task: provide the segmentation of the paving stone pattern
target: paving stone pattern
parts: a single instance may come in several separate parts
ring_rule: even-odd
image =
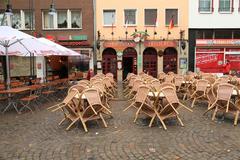
[[[13,111],[0,116],[0,160],[6,160],[10,159],[23,160],[39,159],[43,160],[47,159],[54,160],[70,160],[75,159],[92,160],[105,159],[109,160],[142,159],[153,160],[158,159],[181,160],[189,159],[190,160],[236,160],[240,159],[240,125],[234,127],[232,120],[219,118],[217,121],[211,121],[210,116],[201,116],[206,108],[206,104],[198,104],[194,109],[193,114],[184,110],[180,110],[181,117],[186,127],[182,127],[174,120],[167,121],[168,131],[163,130],[160,123],[156,122],[152,128],[148,128],[149,119],[142,117],[138,120],[136,124],[133,122],[135,110],[133,108],[125,112],[121,112],[128,104],[121,94],[122,90],[121,85],[119,85],[119,100],[112,101],[111,105],[114,118],[107,118],[108,128],[103,128],[101,121],[88,123],[89,132],[85,133],[81,125],[75,126],[69,131],[65,131],[67,124],[60,126],[57,125],[63,116],[61,112],[51,113],[45,109],[52,104],[42,106],[41,111],[37,111],[33,114],[29,113],[18,115]]]

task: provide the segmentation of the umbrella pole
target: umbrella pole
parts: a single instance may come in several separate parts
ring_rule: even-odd
[[[10,74],[9,61],[8,50],[8,46],[5,46],[6,60],[6,65],[7,77],[6,81],[7,87],[7,89],[10,89]]]

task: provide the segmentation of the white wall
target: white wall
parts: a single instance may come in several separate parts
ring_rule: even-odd
[[[218,9],[219,7],[219,0],[213,0],[214,8],[214,9],[213,13],[199,13],[198,9],[199,7],[199,0],[189,0],[189,28],[240,28],[240,12],[238,11],[239,9],[239,0],[233,0],[234,2],[234,12],[232,13],[228,13],[222,14],[224,13],[219,13]]]

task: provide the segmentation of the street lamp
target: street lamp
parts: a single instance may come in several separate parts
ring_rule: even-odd
[[[6,7],[5,14],[6,15],[13,15],[12,9],[12,5],[10,4],[9,0],[8,1],[8,3]]]
[[[50,6],[49,13],[49,15],[54,15],[56,13],[55,4],[54,6],[54,1],[52,0],[52,2]]]

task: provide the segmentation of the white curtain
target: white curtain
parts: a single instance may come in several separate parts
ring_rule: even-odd
[[[82,27],[81,16],[81,11],[71,11],[71,27],[74,28],[81,28]]]
[[[44,28],[54,28],[53,15],[49,15],[47,10],[45,13],[44,11]]]
[[[67,11],[58,11],[57,14],[57,20],[58,28],[67,28],[68,27],[67,24],[68,24],[67,19]]]
[[[20,29],[21,27],[21,19],[20,12],[16,12],[12,14],[14,15],[10,18],[12,18],[12,27],[16,29]]]
[[[128,10],[124,10],[125,16],[125,25],[126,23],[129,24],[134,24],[132,25],[136,24],[136,10],[134,9],[130,9]]]

